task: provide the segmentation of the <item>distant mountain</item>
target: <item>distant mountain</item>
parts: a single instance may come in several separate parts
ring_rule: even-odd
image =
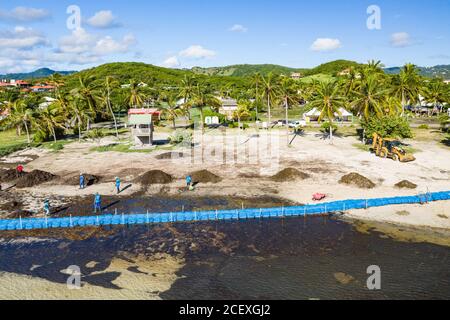
[[[19,80],[34,79],[45,78],[50,76],[56,73],[63,75],[69,75],[77,72],[75,71],[55,71],[48,68],[42,68],[35,71],[28,73],[16,73],[12,74],[0,75],[0,79],[12,79]]]
[[[282,66],[279,65],[267,64],[256,65],[244,64],[241,65],[234,65],[222,67],[213,67],[209,68],[195,67],[190,70],[196,74],[199,74],[213,76],[223,76],[244,77],[251,76],[258,72],[259,73],[264,76],[266,76],[270,73],[279,74],[289,75],[294,72],[298,72],[302,73],[308,69],[299,69]]]
[[[421,75],[427,77],[440,77],[446,79],[450,79],[450,65],[437,65],[439,66],[429,67],[418,67]],[[392,67],[390,68],[385,68],[384,71],[388,74],[396,74],[400,73],[401,67]]]

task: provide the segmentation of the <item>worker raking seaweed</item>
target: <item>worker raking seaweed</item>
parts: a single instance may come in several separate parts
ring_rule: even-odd
[[[190,175],[189,174],[186,178],[186,182],[187,188],[189,191],[193,191],[194,189],[193,181],[192,180],[192,176]]]
[[[50,203],[49,199],[45,199],[44,202],[44,212],[46,216],[49,216],[50,214]]]
[[[80,189],[84,189],[85,187],[85,178],[83,174],[81,173],[80,172],[79,183]]]
[[[101,197],[102,196],[98,193],[95,194],[94,203],[94,213],[97,213],[97,211],[101,212],[102,211],[101,202],[102,201]]]
[[[121,186],[121,181],[119,177],[116,177],[115,180],[115,185],[117,192],[117,194],[119,194],[121,190],[120,188]]]

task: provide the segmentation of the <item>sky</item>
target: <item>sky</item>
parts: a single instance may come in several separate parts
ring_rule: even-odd
[[[56,70],[81,70],[109,62],[134,61],[175,68],[222,66],[236,64],[255,64],[268,63],[300,68],[310,68],[329,61],[340,59],[354,60],[362,63],[372,59],[381,61],[386,67],[399,66],[409,62],[422,66],[431,66],[450,63],[450,0],[307,0],[225,0],[130,0],[126,1],[108,0],[44,0],[38,1],[0,0],[0,73],[28,72],[45,66]]]

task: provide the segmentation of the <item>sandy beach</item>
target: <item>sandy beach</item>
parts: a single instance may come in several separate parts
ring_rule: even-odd
[[[444,146],[434,141],[405,141],[416,149],[416,162],[402,163],[380,158],[356,147],[360,142],[354,137],[335,137],[332,145],[318,133],[309,132],[297,137],[287,146],[285,132],[281,130],[267,137],[265,132],[228,130],[226,136],[217,130],[211,130],[199,139],[192,150],[184,148],[157,148],[152,152],[93,152],[92,148],[111,145],[117,141],[113,138],[106,138],[99,142],[72,142],[59,152],[37,149],[24,150],[3,159],[0,165],[6,168],[27,160],[26,171],[39,170],[48,172],[58,177],[49,182],[22,189],[13,188],[5,194],[0,205],[1,215],[6,218],[5,202],[11,201],[8,197],[19,199],[21,209],[33,212],[40,216],[43,198],[50,198],[55,206],[70,203],[72,197],[86,197],[90,199],[96,192],[106,196],[115,196],[114,179],[118,175],[126,189],[119,196],[126,197],[164,194],[169,196],[182,194],[189,197],[216,196],[245,197],[274,196],[297,203],[311,203],[312,194],[318,191],[327,195],[326,201],[411,195],[428,192],[445,191],[450,189],[450,150]],[[396,206],[349,212],[349,216],[358,219],[387,222],[446,229],[450,228],[450,202],[440,202],[421,206]],[[199,170],[206,170],[220,178],[214,183],[199,183],[194,192],[183,192],[185,175]],[[141,184],[138,178],[150,170],[159,170],[172,176],[174,181],[164,184]],[[375,187],[369,189],[339,183],[342,176],[355,172],[374,182]],[[80,172],[100,177],[99,181],[84,190],[78,190],[77,181]],[[286,168],[292,168],[302,173],[302,177],[284,176],[280,179],[273,179],[274,175]],[[416,189],[399,189],[394,185],[403,180],[407,180],[417,185]],[[168,136],[161,133],[156,139],[163,141]],[[170,155],[176,155],[175,159],[170,159]],[[179,154],[185,155],[180,159]]]

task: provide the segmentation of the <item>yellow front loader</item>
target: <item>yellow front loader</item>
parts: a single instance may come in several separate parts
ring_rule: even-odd
[[[394,161],[407,162],[415,161],[416,159],[412,154],[408,153],[402,148],[402,144],[399,140],[393,139],[385,139],[376,133],[374,133],[373,138],[373,143],[372,150],[378,157],[387,158],[393,159]]]

